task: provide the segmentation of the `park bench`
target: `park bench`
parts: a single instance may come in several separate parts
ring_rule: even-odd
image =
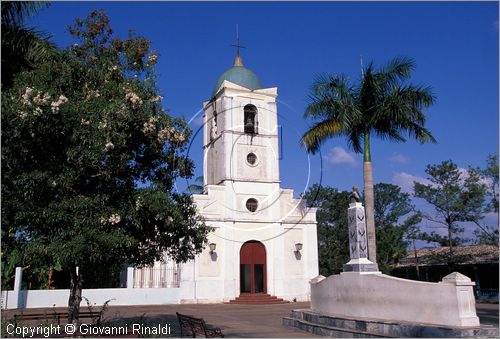
[[[19,314],[15,314],[13,318],[14,322],[17,323],[20,321],[39,320],[47,321],[56,320],[58,325],[61,323],[61,319],[67,319],[68,315],[67,312],[47,312],[45,313],[37,313]],[[96,321],[96,324],[99,324],[101,321],[101,312],[84,311],[86,312],[79,312],[79,319],[91,319]]]
[[[181,337],[186,336],[195,338],[197,336],[203,336],[209,338],[219,337],[223,338],[224,336],[219,328],[208,326],[202,318],[197,318],[190,316],[181,314],[176,312],[179,323],[181,330]]]

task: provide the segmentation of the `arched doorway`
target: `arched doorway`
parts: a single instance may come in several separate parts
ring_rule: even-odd
[[[267,289],[266,254],[265,246],[261,242],[255,241],[249,241],[244,243],[240,250],[240,293],[266,293]]]

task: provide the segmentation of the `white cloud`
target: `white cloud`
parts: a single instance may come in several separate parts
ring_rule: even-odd
[[[426,185],[431,184],[431,181],[427,179],[417,176],[409,174],[405,172],[401,172],[395,174],[392,179],[392,183],[397,185],[400,186],[402,191],[408,193],[413,193],[414,186],[414,182],[418,182]]]
[[[393,153],[393,155],[389,157],[389,161],[400,164],[405,164],[409,162],[410,158],[399,153]]]
[[[462,182],[468,178],[469,178],[469,170],[464,168],[458,167],[458,171],[459,171]],[[491,186],[492,182],[491,178],[485,177],[486,176],[481,176],[479,180],[480,183],[489,187]]]
[[[356,167],[358,163],[356,159],[355,158],[355,154],[353,153],[349,153],[341,147],[336,146],[332,149],[329,150],[327,154],[322,157],[328,162],[334,164],[348,164],[352,166],[352,167]]]

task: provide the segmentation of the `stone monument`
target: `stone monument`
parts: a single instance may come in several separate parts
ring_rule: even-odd
[[[365,214],[364,208],[355,185],[351,194],[351,202],[348,209],[348,220],[349,242],[350,261],[343,265],[343,272],[378,272],[378,265],[368,260]]]
[[[290,317],[283,318],[284,325],[296,327],[312,333],[325,336],[344,337],[388,336],[395,337],[443,337],[498,336],[498,329],[481,328],[476,314],[473,290],[474,283],[468,277],[456,272],[450,274],[437,283],[424,282],[398,278],[386,275],[378,271],[378,265],[367,259],[367,242],[364,210],[355,186],[351,195],[351,202],[348,209],[350,261],[343,266],[343,272],[328,277],[318,276],[311,280],[311,309],[293,310]]]

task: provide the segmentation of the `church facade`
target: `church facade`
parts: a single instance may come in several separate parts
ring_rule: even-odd
[[[195,260],[182,265],[180,302],[227,302],[241,296],[262,295],[267,294],[288,300],[306,301],[310,299],[309,280],[318,275],[316,212],[315,208],[307,208],[304,201],[294,198],[292,190],[280,188],[279,162],[280,156],[276,97],[278,88],[263,88],[256,74],[244,66],[238,54],[233,66],[221,75],[216,84],[211,99],[203,103],[204,113],[203,143],[204,155],[204,194],[196,194],[192,197],[206,223],[214,229],[209,236],[209,245]]]
[[[316,209],[306,207],[302,200],[294,198],[292,190],[280,188],[279,161],[279,140],[276,98],[278,88],[263,88],[255,74],[244,66],[238,55],[234,65],[220,76],[210,99],[203,103],[204,113],[204,194],[194,194],[193,198],[200,214],[213,229],[209,236],[209,245],[193,260],[183,264],[176,263],[167,257],[150,267],[139,268],[129,267],[122,275],[121,284],[123,288],[109,289],[83,289],[83,296],[98,306],[112,301],[112,305],[153,305],[185,303],[216,303],[233,301],[238,298],[244,302],[276,302],[280,299],[302,301],[310,300],[310,280],[318,276]],[[69,290],[22,290],[22,267],[17,267],[14,290],[1,292],[1,308],[31,308],[67,305]]]

